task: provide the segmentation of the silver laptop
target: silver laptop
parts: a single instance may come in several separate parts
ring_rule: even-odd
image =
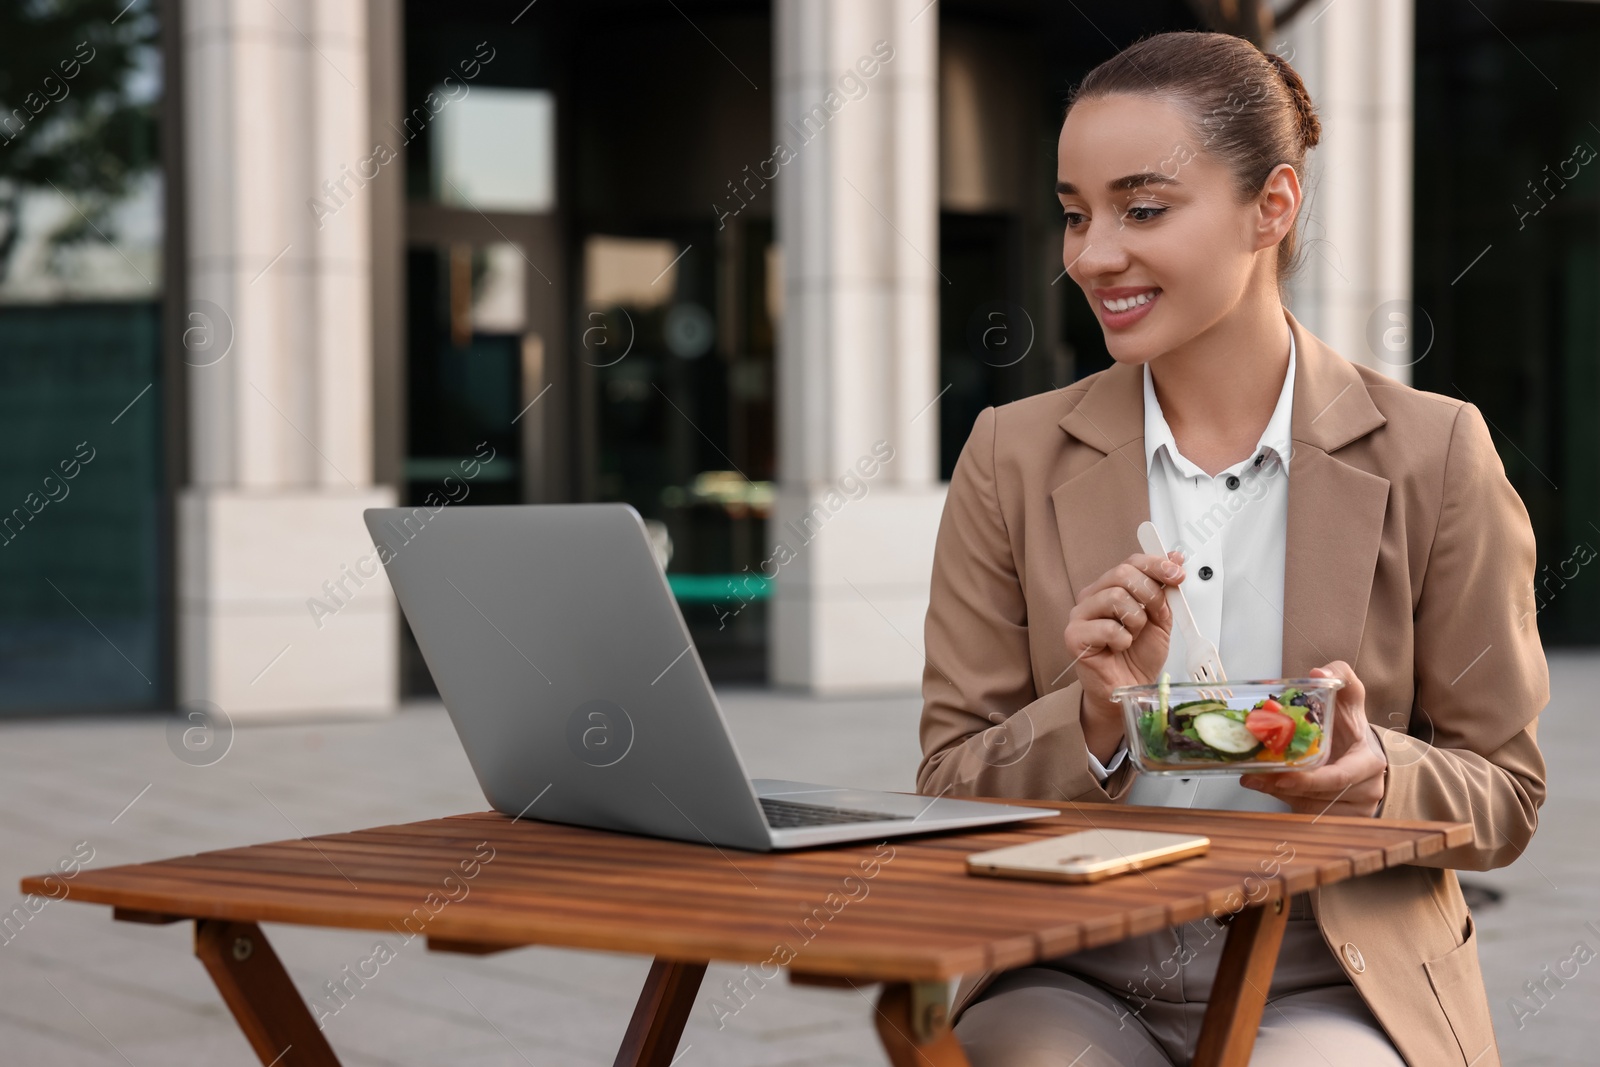
[[[728,731],[725,719],[637,511],[624,504],[367,509],[364,520],[486,798],[494,808],[509,815],[752,850],[786,849],[995,824],[1056,815],[1054,810],[762,779],[751,781]]]

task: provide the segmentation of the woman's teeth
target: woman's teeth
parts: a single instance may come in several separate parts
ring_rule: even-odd
[[[1111,300],[1102,300],[1103,307],[1112,312],[1121,312],[1146,303],[1153,299],[1157,290],[1151,290],[1133,297]]]

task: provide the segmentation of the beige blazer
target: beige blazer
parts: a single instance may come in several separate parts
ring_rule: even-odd
[[[1366,687],[1367,713],[1390,760],[1380,818],[1449,820],[1474,826],[1472,843],[1387,871],[1334,884],[1310,894],[1321,931],[1370,1008],[1410,1065],[1498,1064],[1474,930],[1453,869],[1484,870],[1512,863],[1530,841],[1545,794],[1545,766],[1534,737],[1537,717],[1549,700],[1548,669],[1534,619],[1535,541],[1526,509],[1507,479],[1481,412],[1469,403],[1405,386],[1341,357],[1285,312],[1298,347],[1289,464],[1283,674],[1292,678],[1336,659],[1348,660]],[[1079,718],[1081,691],[1062,636],[1076,593],[1137,549],[1136,526],[1149,516],[1140,367],[1118,364],[1061,389],[981,412],[959,458],[938,531],[928,614],[918,791],[930,795],[1119,801],[1133,781],[1129,760],[1101,788],[1088,768]],[[968,975],[958,987],[953,1018],[997,975]]]

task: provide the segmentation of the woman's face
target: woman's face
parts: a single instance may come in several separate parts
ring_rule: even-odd
[[[1236,202],[1231,171],[1200,148],[1192,120],[1165,98],[1122,94],[1079,102],[1065,119],[1058,142],[1058,195],[1064,211],[1063,263],[1100,319],[1110,354],[1120,363],[1144,363],[1208,330],[1239,306],[1253,285],[1268,285],[1276,295],[1276,245],[1291,223],[1299,194],[1292,168],[1283,164],[1272,173],[1262,198],[1243,205]]]

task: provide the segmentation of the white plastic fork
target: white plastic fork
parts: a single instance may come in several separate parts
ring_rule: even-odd
[[[1218,687],[1212,690],[1199,690],[1199,696],[1209,699],[1225,699],[1233,696],[1232,689],[1225,687],[1228,680],[1215,644],[1202,635],[1180,586],[1167,585],[1164,590],[1168,604],[1185,640],[1185,668],[1191,680]],[[1145,520],[1137,529],[1138,542],[1144,552],[1166,558],[1167,552],[1153,523]]]

